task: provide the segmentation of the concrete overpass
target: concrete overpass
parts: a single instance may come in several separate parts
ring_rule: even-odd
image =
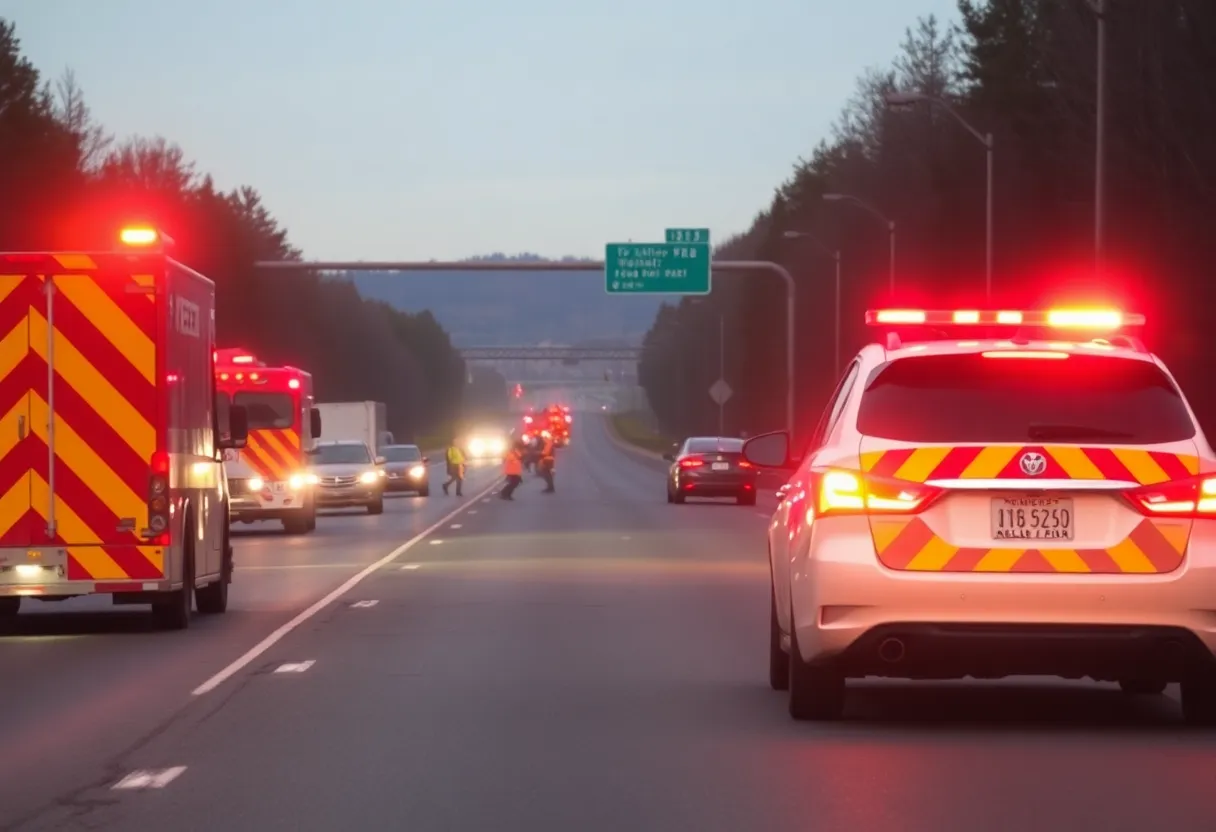
[[[580,347],[558,346],[474,346],[461,348],[459,352],[463,358],[471,360],[523,360],[576,361],[594,360],[617,361],[638,361],[642,354],[642,347]]]

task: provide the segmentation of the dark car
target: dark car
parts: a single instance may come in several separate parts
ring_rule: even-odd
[[[382,467],[386,473],[386,490],[390,492],[400,492],[415,493],[423,497],[429,496],[429,476],[428,459],[416,445],[390,445],[381,447],[381,455],[387,460]]]
[[[693,437],[676,446],[672,453],[665,454],[663,458],[672,462],[667,479],[667,502],[672,503],[684,503],[687,497],[734,497],[739,505],[756,505],[757,470],[742,457],[743,439],[727,437]]]

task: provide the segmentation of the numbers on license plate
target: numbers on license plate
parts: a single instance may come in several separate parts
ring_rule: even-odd
[[[279,494],[284,493],[287,489],[287,484],[283,482],[274,482],[271,486],[272,492]]]
[[[1031,496],[1021,497],[993,498],[991,514],[992,537],[997,540],[1021,540],[1068,541],[1074,539],[1074,522],[1075,516],[1072,499],[1050,497]]]
[[[723,462],[717,462],[712,464],[711,469],[715,471],[721,471],[729,469],[729,463]]]

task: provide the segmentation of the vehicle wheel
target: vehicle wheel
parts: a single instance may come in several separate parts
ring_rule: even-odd
[[[672,501],[677,504],[684,504],[686,501],[686,495],[679,491],[677,491],[673,494]]]
[[[790,681],[790,659],[781,646],[781,632],[776,610],[775,587],[771,590],[770,617],[770,632],[769,681],[773,690],[782,691],[789,689]]]
[[[666,492],[666,503],[670,504],[674,503],[674,499],[672,491],[669,485],[665,490]]]
[[[1129,695],[1159,695],[1164,693],[1168,683],[1159,680],[1139,679],[1120,680],[1119,685],[1122,691]]]
[[[189,627],[192,607],[194,600],[194,542],[192,536],[187,536],[183,544],[183,584],[182,588],[172,592],[162,601],[153,604],[152,613],[158,628],[166,630],[183,630]],[[184,528],[189,529],[194,527],[188,516]]]
[[[418,490],[418,496],[423,497],[429,497],[430,492],[429,485],[422,488]]]
[[[5,597],[0,597],[0,619],[15,617],[19,612],[21,604],[21,596],[7,596]]]
[[[315,514],[305,509],[283,519],[284,528],[287,533],[292,535],[307,534],[315,527]]]
[[[367,507],[367,511],[369,515],[378,515],[382,514],[384,509],[383,496],[381,495],[375,498],[373,502],[369,503]]]
[[[198,612],[205,615],[216,615],[226,613],[228,606],[229,585],[232,569],[231,561],[232,551],[226,534],[225,536],[223,560],[221,566],[221,574],[219,580],[205,587],[195,590],[195,602]]]
[[[791,625],[790,648],[788,657],[789,677],[789,714],[796,720],[826,721],[839,719],[843,715],[846,687],[844,678],[830,666],[807,665],[802,659],[797,640],[796,628]]]
[[[746,506],[756,506],[756,495],[754,491],[752,492],[748,492],[742,493],[737,496],[737,505]]]
[[[1216,668],[1206,665],[1200,668],[1193,669],[1181,683],[1181,699],[1183,714],[1187,723],[1198,726],[1210,727],[1216,725]]]

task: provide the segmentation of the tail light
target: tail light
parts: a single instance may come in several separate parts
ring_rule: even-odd
[[[903,515],[920,513],[945,492],[942,488],[900,480],[868,476],[860,472],[841,469],[825,469],[812,472],[812,505],[807,509],[806,520],[809,524],[816,518],[841,515]]]
[[[1126,492],[1126,496],[1135,508],[1146,516],[1195,519],[1200,518],[1216,518],[1216,477],[1197,477],[1142,487]]]
[[[147,530],[150,536],[158,538],[168,531],[170,518],[169,489],[170,457],[166,451],[156,451],[150,461],[151,472],[149,476],[147,505],[149,513],[148,526]]]
[[[737,462],[738,467],[747,469],[755,467],[748,461],[740,458]]]
[[[684,457],[679,460],[678,463],[681,468],[686,469],[700,467],[704,465],[704,460],[696,457]]]

